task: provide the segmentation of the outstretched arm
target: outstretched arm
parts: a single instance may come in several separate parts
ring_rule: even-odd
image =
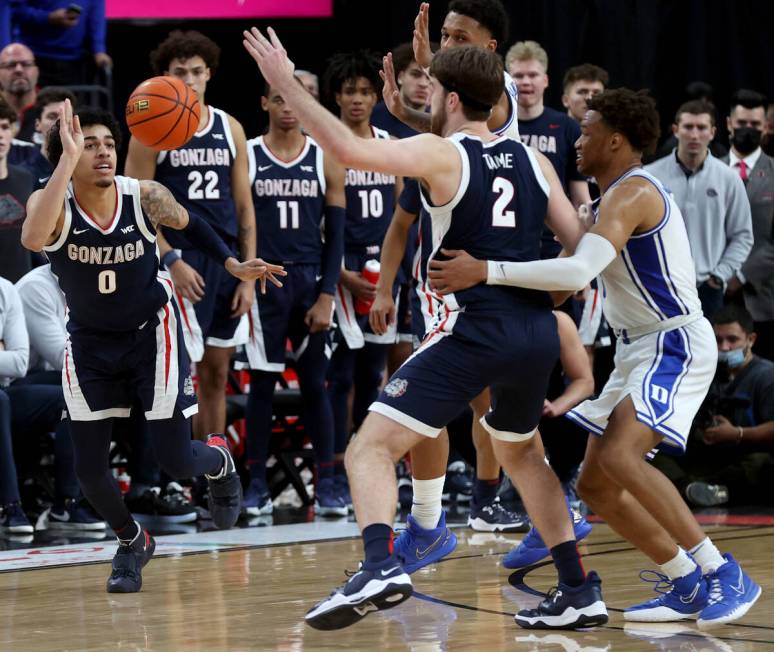
[[[222,240],[204,220],[195,215],[190,215],[186,209],[177,202],[171,192],[163,185],[155,181],[145,180],[140,182],[141,202],[143,210],[155,228],[160,225],[170,228],[183,231],[188,239],[206,254],[223,265],[230,274],[244,281],[261,279],[261,292],[265,292],[266,279],[281,288],[282,284],[275,275],[286,275],[281,265],[272,265],[256,258],[240,263],[234,256]]]

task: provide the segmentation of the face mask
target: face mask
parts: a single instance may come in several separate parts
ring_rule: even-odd
[[[735,129],[731,141],[732,144],[737,151],[744,156],[746,156],[756,150],[760,144],[762,135],[762,131],[751,127],[741,127]]]
[[[718,358],[719,363],[723,364],[732,369],[740,367],[744,362],[746,355],[746,347],[725,351],[719,351]]]

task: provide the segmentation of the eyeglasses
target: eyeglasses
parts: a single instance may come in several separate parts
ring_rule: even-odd
[[[0,69],[5,70],[12,70],[19,66],[20,66],[24,69],[28,69],[36,66],[35,61],[11,61],[4,63],[0,64]]]

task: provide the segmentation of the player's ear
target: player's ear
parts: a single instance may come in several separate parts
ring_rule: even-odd
[[[337,105],[337,106],[341,107],[341,94],[342,93],[338,92],[334,94],[334,98]]]
[[[678,124],[674,123],[672,125],[672,132],[676,137],[679,128]]]
[[[268,111],[268,100],[265,96],[261,96],[261,107],[263,111]]]
[[[497,50],[497,41],[494,39],[490,39],[485,47],[493,52]]]
[[[563,94],[561,97],[561,101],[564,108],[569,109],[570,107],[569,99],[567,95]]]
[[[211,71],[209,67],[205,67],[205,81],[208,82],[211,78]]]

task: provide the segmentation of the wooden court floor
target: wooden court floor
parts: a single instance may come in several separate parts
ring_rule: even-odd
[[[320,632],[303,625],[303,613],[344,579],[344,568],[355,569],[361,544],[355,539],[233,549],[154,559],[145,570],[143,592],[131,595],[109,595],[103,591],[109,565],[101,563],[0,573],[0,650],[35,652],[42,650],[198,651],[243,650],[410,650],[418,652],[441,650],[541,650],[583,652],[655,650],[708,651],[774,650],[774,526],[733,526],[708,528],[721,550],[733,553],[763,588],[763,596],[742,622],[703,633],[691,623],[624,627],[621,608],[653,596],[650,586],[638,580],[638,570],[649,567],[644,557],[603,525],[598,525],[581,548],[587,570],[595,569],[603,576],[603,591],[612,616],[607,626],[586,632],[537,632],[519,629],[511,617],[520,608],[533,605],[538,598],[512,586],[521,583],[528,590],[547,591],[556,577],[550,567],[540,567],[516,576],[499,565],[502,556],[518,539],[518,535],[489,535],[458,528],[459,546],[451,557],[414,575],[415,596],[397,608],[369,616],[358,625],[335,632]]]

